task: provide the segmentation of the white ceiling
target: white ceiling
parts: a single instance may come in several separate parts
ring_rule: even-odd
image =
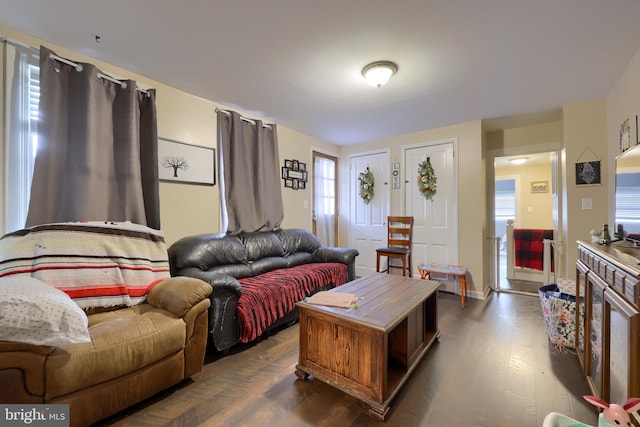
[[[536,165],[549,165],[551,162],[551,152],[544,152],[540,153],[536,153],[523,155],[516,155],[510,156],[498,157],[494,159],[494,166],[496,170],[501,169],[515,167],[519,167],[510,162],[512,159],[521,158],[525,158],[526,160],[522,167],[526,167]]]
[[[0,0],[0,24],[145,76],[237,110],[337,144],[358,143],[472,120],[489,119],[486,126],[498,128],[514,123],[524,125],[556,114],[563,104],[605,97],[640,46],[640,0],[391,0],[233,0],[225,2],[214,0]],[[400,66],[397,74],[384,88],[368,87],[359,74],[364,65],[375,60],[393,60]]]

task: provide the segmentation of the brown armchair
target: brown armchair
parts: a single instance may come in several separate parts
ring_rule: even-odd
[[[79,309],[76,301],[54,288],[67,299],[62,304],[68,304],[89,322],[87,339],[68,344],[36,345],[14,334],[15,341],[8,341],[11,333],[2,335],[0,343],[0,403],[13,404],[53,403],[70,405],[70,425],[75,426],[88,425],[114,414],[159,392],[202,370],[207,342],[209,297],[213,288],[205,282],[195,278],[175,277],[155,281],[143,302],[134,305]],[[77,230],[68,232],[82,233],[80,241],[85,242],[95,232],[97,240],[87,243],[94,249],[101,246],[99,241],[111,240],[111,248],[142,244],[136,240],[125,243],[118,239],[135,238],[137,231],[129,230],[120,237],[110,229],[102,234],[103,230]],[[14,252],[7,250],[27,234],[0,238],[0,260],[8,271],[20,262]],[[28,274],[12,274],[12,284],[28,283],[51,288],[45,281]],[[152,261],[156,266],[159,260],[168,268],[168,259],[161,260],[164,242],[155,235],[151,244],[160,246]],[[41,230],[37,234],[45,249],[56,251],[54,241],[42,238],[48,234]],[[39,263],[56,261],[61,266],[60,255],[39,256]],[[8,280],[0,278],[0,287],[10,294]],[[97,271],[103,281],[108,275],[100,267]],[[74,256],[64,265],[72,269]],[[135,257],[125,262],[139,262],[141,258]],[[103,262],[104,256],[97,256],[95,262]],[[13,286],[17,293],[21,292],[22,286]],[[72,278],[81,277],[80,273],[67,276]],[[48,293],[45,289],[37,295]]]

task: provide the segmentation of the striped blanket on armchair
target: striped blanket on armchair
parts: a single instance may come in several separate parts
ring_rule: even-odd
[[[22,275],[34,277],[65,292],[83,309],[96,307],[131,306],[144,302],[149,291],[154,285],[170,277],[168,257],[163,232],[128,222],[119,223],[109,222],[88,222],[84,223],[59,223],[36,226],[7,234],[0,239],[0,288],[3,277]]]

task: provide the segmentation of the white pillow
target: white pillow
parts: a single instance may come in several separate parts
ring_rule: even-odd
[[[28,343],[38,345],[47,345],[58,346],[79,343],[90,342],[87,316],[79,306],[65,293],[35,278],[24,276],[11,276],[0,278],[0,340]]]

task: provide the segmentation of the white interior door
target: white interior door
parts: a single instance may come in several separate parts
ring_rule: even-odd
[[[349,247],[359,250],[359,255],[356,259],[356,275],[363,276],[376,271],[376,249],[386,246],[387,221],[389,200],[389,152],[385,151],[354,156],[350,158],[350,219],[351,227],[349,236]],[[358,177],[361,172],[365,171],[368,166],[374,177],[374,196],[368,205],[359,197],[359,184]]]
[[[414,277],[418,277],[417,268],[420,263],[427,262],[436,262],[450,264],[457,264],[457,216],[456,209],[457,187],[457,169],[454,157],[454,141],[445,142],[407,148],[404,152],[405,190],[405,214],[414,216],[414,228],[412,253],[413,273]],[[427,200],[420,192],[417,185],[418,165],[428,158],[429,159],[437,179],[437,192],[431,200]],[[446,290],[451,292],[455,291],[455,280],[433,274],[433,279],[443,281]]]

